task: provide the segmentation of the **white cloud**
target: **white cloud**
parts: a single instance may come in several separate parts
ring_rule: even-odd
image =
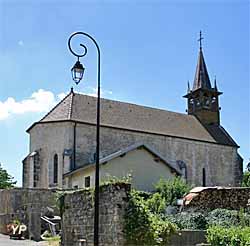
[[[97,97],[97,88],[91,87],[86,87],[83,92],[85,94],[91,96]],[[110,97],[113,93],[112,91],[103,89],[101,87],[101,97]]]
[[[33,112],[38,112],[40,113],[49,111],[51,107],[52,107],[56,104],[58,100],[58,95],[56,98],[52,92],[43,90],[44,89],[39,89],[38,91],[33,93],[29,98],[20,101],[16,101],[13,97],[9,97],[5,102],[0,101],[0,120],[2,120],[7,118],[12,115],[28,113]]]
[[[61,93],[56,96],[61,100],[63,99],[68,95],[66,93]]]
[[[6,101],[0,101],[0,121],[8,118],[11,116],[20,114],[31,113],[46,113],[54,106],[66,96],[68,94],[64,93],[65,92],[55,95],[53,92],[40,89],[39,90],[33,93],[32,94],[29,98],[18,101],[12,97],[8,97]],[[87,87],[83,92],[85,94],[96,97],[96,92],[97,92],[96,88],[91,87]],[[101,96],[104,97],[109,97],[112,95],[112,91],[106,90],[101,90]]]
[[[19,40],[18,43],[19,46],[23,46],[24,44],[22,40]]]

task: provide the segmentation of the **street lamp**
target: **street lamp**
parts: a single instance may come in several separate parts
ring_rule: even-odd
[[[85,69],[82,64],[81,64],[79,60],[78,60],[72,68],[71,71],[72,75],[72,79],[74,80],[76,84],[79,84],[83,77],[83,76]]]
[[[68,44],[69,49],[72,54],[77,57],[77,61],[71,70],[73,80],[74,80],[76,84],[79,84],[83,77],[84,72],[85,68],[83,66],[80,62],[80,57],[86,56],[87,52],[87,48],[85,45],[81,44],[80,45],[83,49],[83,53],[79,54],[75,53],[72,49],[70,44],[73,37],[77,35],[81,35],[85,36],[91,40],[95,45],[97,49],[97,102],[96,133],[96,153],[95,158],[96,162],[95,183],[95,196],[94,219],[94,246],[98,246],[99,244],[99,161],[100,139],[100,49],[97,43],[93,37],[86,33],[82,32],[75,32],[69,37]]]

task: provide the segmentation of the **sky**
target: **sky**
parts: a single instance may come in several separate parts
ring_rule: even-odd
[[[241,147],[239,151],[245,161],[245,165],[250,159],[250,114],[249,37],[250,27],[249,12],[250,6],[248,0],[203,0],[179,0],[175,1],[147,0],[142,1],[122,0],[98,1],[74,0],[70,1],[60,0],[0,0],[0,162],[21,186],[22,176],[22,161],[29,152],[29,137],[25,130],[41,117],[69,92],[72,85],[76,91],[92,95],[96,92],[96,49],[88,40],[78,39],[74,40],[73,47],[80,52],[76,42],[80,41],[88,46],[88,54],[81,60],[86,68],[84,80],[77,86],[72,81],[70,71],[75,62],[75,57],[68,51],[67,42],[70,34],[76,31],[83,31],[92,35],[97,41],[101,49],[101,80],[103,97],[123,101],[185,113],[186,101],[182,96],[186,93],[188,80],[193,83],[199,48],[198,39],[200,29],[203,33],[203,50],[211,82],[216,78],[218,87],[224,94],[220,97],[221,115],[221,123]]]

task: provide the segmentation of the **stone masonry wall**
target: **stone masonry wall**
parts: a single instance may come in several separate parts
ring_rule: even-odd
[[[158,152],[168,160],[172,161],[181,160],[185,162],[187,166],[187,180],[191,185],[198,186],[202,186],[202,171],[204,167],[206,171],[206,186],[235,186],[239,185],[242,171],[236,147],[222,145],[218,144],[160,135],[126,130],[107,127],[102,127],[100,135],[101,156],[105,156],[136,143],[144,143],[148,145]],[[51,170],[54,154],[57,153],[59,160],[59,187],[63,187],[63,182],[62,178],[63,172],[63,153],[64,149],[73,149],[74,143],[73,133],[74,131],[74,122],[59,122],[57,123],[52,123],[37,125],[30,131],[30,143],[31,141],[30,151],[41,149],[42,153],[41,160],[42,158],[41,167],[42,179],[41,188],[47,188],[52,175]],[[92,125],[77,123],[76,130],[76,146],[77,166],[86,164],[93,159],[95,151],[95,140],[96,127]]]
[[[40,240],[41,226],[41,220],[40,218],[44,213],[47,207],[50,207],[56,209],[55,194],[52,190],[38,189],[25,189],[16,188],[12,189],[4,189],[0,190],[0,233],[6,233],[6,225],[14,220],[18,220],[22,223],[26,225],[28,229],[26,236],[33,239],[37,241]]]
[[[86,240],[88,246],[93,246],[94,202],[93,192],[88,191],[77,191],[71,194],[66,194],[64,198],[64,210],[62,218],[62,246],[79,246],[79,240],[84,239]],[[100,246],[125,246],[125,238],[123,229],[125,210],[128,204],[128,196],[130,189],[130,185],[126,184],[117,184],[113,185],[108,185],[100,187],[100,217],[99,238]]]
[[[54,155],[57,154],[58,156],[58,188],[62,188],[63,158],[63,154],[64,150],[72,148],[73,144],[73,123],[68,122],[60,123],[56,123],[50,124],[39,124],[32,128],[30,132],[30,147],[29,152],[31,153],[34,151],[40,150],[41,154],[40,155],[40,163],[41,181],[38,187],[41,188],[49,188],[53,181],[53,165]],[[27,188],[33,188],[31,187],[24,187]],[[71,142],[68,141],[71,140]]]
[[[101,140],[101,155],[105,156],[136,143],[144,143],[148,145],[158,152],[168,160],[172,161],[181,160],[185,162],[187,166],[187,178],[189,183],[194,186],[202,186],[202,169],[206,168],[206,186],[235,186],[239,185],[238,173],[236,172],[239,168],[237,148],[228,146],[204,142],[159,135],[111,128],[106,127],[102,127],[100,136]],[[76,141],[77,152],[81,152],[82,156],[87,155],[84,159],[94,154],[95,138],[95,127],[93,126],[81,124],[77,124],[76,133],[77,138]]]
[[[240,210],[240,208],[249,208],[250,204],[250,188],[242,188],[238,187],[234,188],[216,187],[207,188],[197,187],[190,191],[190,193],[184,197],[184,206],[185,210],[193,210],[200,211],[211,210],[219,208],[229,209]]]

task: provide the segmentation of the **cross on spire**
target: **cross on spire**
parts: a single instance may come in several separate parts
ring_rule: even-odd
[[[198,40],[200,44],[200,50],[202,50],[202,41],[204,38],[202,36],[202,31],[200,31],[200,38]]]

